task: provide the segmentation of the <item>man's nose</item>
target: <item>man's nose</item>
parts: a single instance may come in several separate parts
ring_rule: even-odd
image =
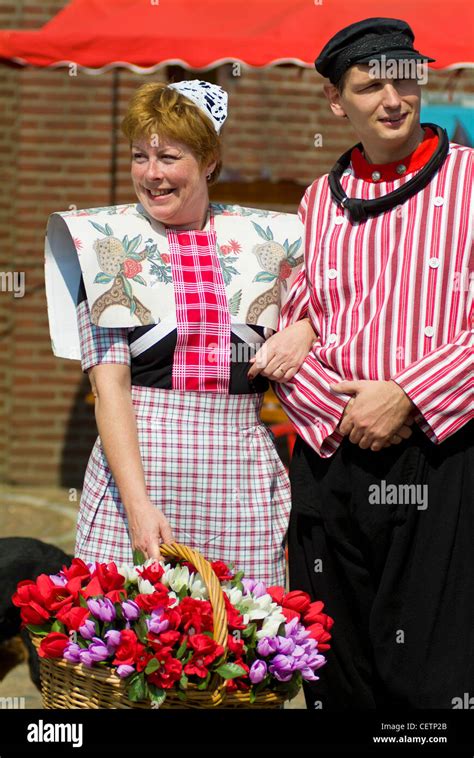
[[[399,107],[401,103],[401,99],[399,94],[396,88],[393,83],[390,82],[385,84],[383,92],[383,103],[384,107],[392,109]]]

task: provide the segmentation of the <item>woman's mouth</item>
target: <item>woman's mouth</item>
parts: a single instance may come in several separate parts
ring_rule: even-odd
[[[159,201],[160,199],[168,197],[171,193],[175,192],[173,188],[161,189],[152,190],[145,188],[147,196],[153,201]]]
[[[406,120],[408,113],[400,114],[399,115],[390,117],[386,117],[379,119],[383,124],[391,128],[396,128],[400,126]]]

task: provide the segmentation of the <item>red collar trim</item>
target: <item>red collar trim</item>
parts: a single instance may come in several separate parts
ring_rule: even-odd
[[[426,128],[423,141],[420,144],[411,154],[400,160],[383,164],[372,164],[367,162],[361,151],[357,148],[353,149],[351,155],[351,163],[356,177],[372,183],[378,183],[386,181],[392,181],[422,168],[429,160],[437,148],[438,142],[438,135],[429,128]],[[396,170],[400,166],[405,166],[405,171]],[[381,175],[374,178],[373,173]]]

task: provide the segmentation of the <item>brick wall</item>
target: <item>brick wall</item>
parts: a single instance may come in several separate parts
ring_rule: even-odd
[[[26,295],[15,299],[11,292],[0,292],[0,481],[55,484],[71,487],[80,486],[90,449],[96,434],[93,410],[83,401],[90,387],[77,362],[55,359],[50,348],[43,277],[43,244],[46,219],[53,210],[127,202],[133,199],[129,176],[128,149],[121,137],[118,144],[116,177],[112,173],[114,134],[133,89],[151,78],[124,71],[93,76],[80,73],[70,77],[68,68],[45,70],[0,67],[0,156],[3,180],[0,184],[0,273],[11,269],[26,274]],[[289,67],[241,72],[241,76],[232,76],[232,66],[224,66],[216,72],[217,79],[230,93],[230,115],[223,135],[226,178],[248,182],[255,180],[290,180],[299,184],[289,203],[283,192],[278,204],[296,210],[296,199],[313,177],[327,170],[354,138],[346,123],[332,119],[322,95],[321,82],[314,71]],[[0,1],[0,28],[31,28],[41,26],[66,4],[60,0],[35,5],[27,2],[12,4]],[[432,74],[429,86],[431,90],[444,89],[452,74]],[[473,92],[474,73],[465,71],[457,80],[456,87]],[[322,133],[323,147],[314,148],[314,134]],[[261,204],[268,199],[265,182],[261,182]],[[114,87],[118,114],[114,121]],[[152,75],[153,81],[163,78],[165,73]],[[219,185],[213,195],[219,198]]]

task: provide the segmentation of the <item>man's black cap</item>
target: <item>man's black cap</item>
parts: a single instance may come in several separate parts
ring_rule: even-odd
[[[415,59],[431,62],[435,60],[418,52],[413,46],[414,40],[414,34],[410,26],[405,21],[391,18],[369,18],[352,24],[342,29],[327,42],[315,62],[316,70],[323,76],[329,78],[333,84],[337,84],[347,69],[358,63],[368,63],[373,60],[380,59],[382,55],[389,59]]]

